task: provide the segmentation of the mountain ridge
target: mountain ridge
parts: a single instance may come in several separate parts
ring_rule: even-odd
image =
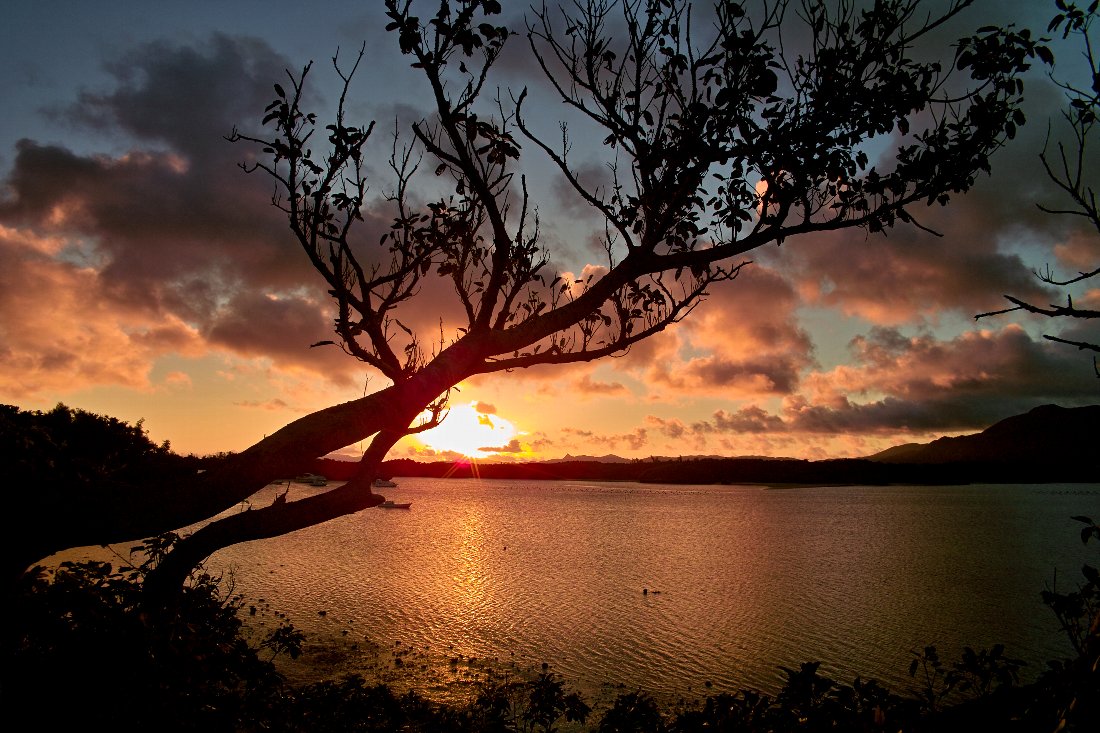
[[[980,432],[961,436],[939,438],[927,443],[909,443],[893,447],[867,457],[868,460],[886,463],[939,464],[1000,461],[1009,463],[1054,462],[1075,462],[1100,448],[1096,431],[1100,424],[1100,405],[1069,408],[1048,404],[997,422]]]

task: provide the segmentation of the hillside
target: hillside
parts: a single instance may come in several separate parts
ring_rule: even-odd
[[[926,444],[908,444],[897,446],[868,457],[872,461],[887,463],[928,464],[993,463],[1064,465],[1090,464],[1097,467],[1100,444],[1100,405],[1073,408],[1045,405],[1023,414],[1009,417],[976,434],[941,438]]]

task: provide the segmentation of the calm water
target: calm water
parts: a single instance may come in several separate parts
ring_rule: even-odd
[[[359,641],[407,654],[422,669],[446,669],[455,659],[506,660],[523,667],[546,662],[582,690],[606,683],[671,695],[699,692],[708,680],[719,691],[751,686],[773,692],[782,676],[778,668],[816,659],[842,682],[861,674],[907,691],[910,650],[933,642],[953,660],[962,647],[1006,643],[1008,654],[1027,660],[1032,674],[1069,649],[1038,595],[1058,570],[1059,588],[1078,584],[1080,566],[1097,552],[1080,544],[1074,514],[1100,515],[1100,484],[926,487],[771,488],[702,486],[673,488],[636,484],[398,479],[399,488],[384,491],[390,499],[413,502],[411,511],[373,509],[281,538],[228,548],[211,558],[208,567],[233,570],[237,590],[287,614],[316,647],[339,651],[346,672],[361,664]],[[268,504],[276,489],[270,487],[252,500],[258,505]],[[318,490],[294,484],[290,499]]]

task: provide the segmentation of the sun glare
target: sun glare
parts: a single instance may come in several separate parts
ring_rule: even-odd
[[[442,424],[417,436],[420,442],[438,452],[452,451],[470,458],[484,458],[499,452],[499,449],[507,446],[517,434],[517,430],[511,422],[495,414],[480,413],[475,407],[476,403],[453,405]]]

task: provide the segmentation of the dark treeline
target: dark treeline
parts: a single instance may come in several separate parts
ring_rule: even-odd
[[[391,476],[469,479],[550,480],[630,481],[667,484],[827,484],[850,485],[926,484],[1090,482],[1098,475],[1095,458],[1074,464],[1050,465],[1004,461],[992,462],[964,462],[945,464],[889,464],[866,459],[840,459],[817,461],[789,459],[737,458],[702,458],[697,459],[647,461],[632,463],[607,463],[592,461],[517,463],[487,463],[421,462],[405,459],[384,462],[383,470]],[[348,478],[356,464],[325,459],[316,464],[316,471],[336,480]]]

